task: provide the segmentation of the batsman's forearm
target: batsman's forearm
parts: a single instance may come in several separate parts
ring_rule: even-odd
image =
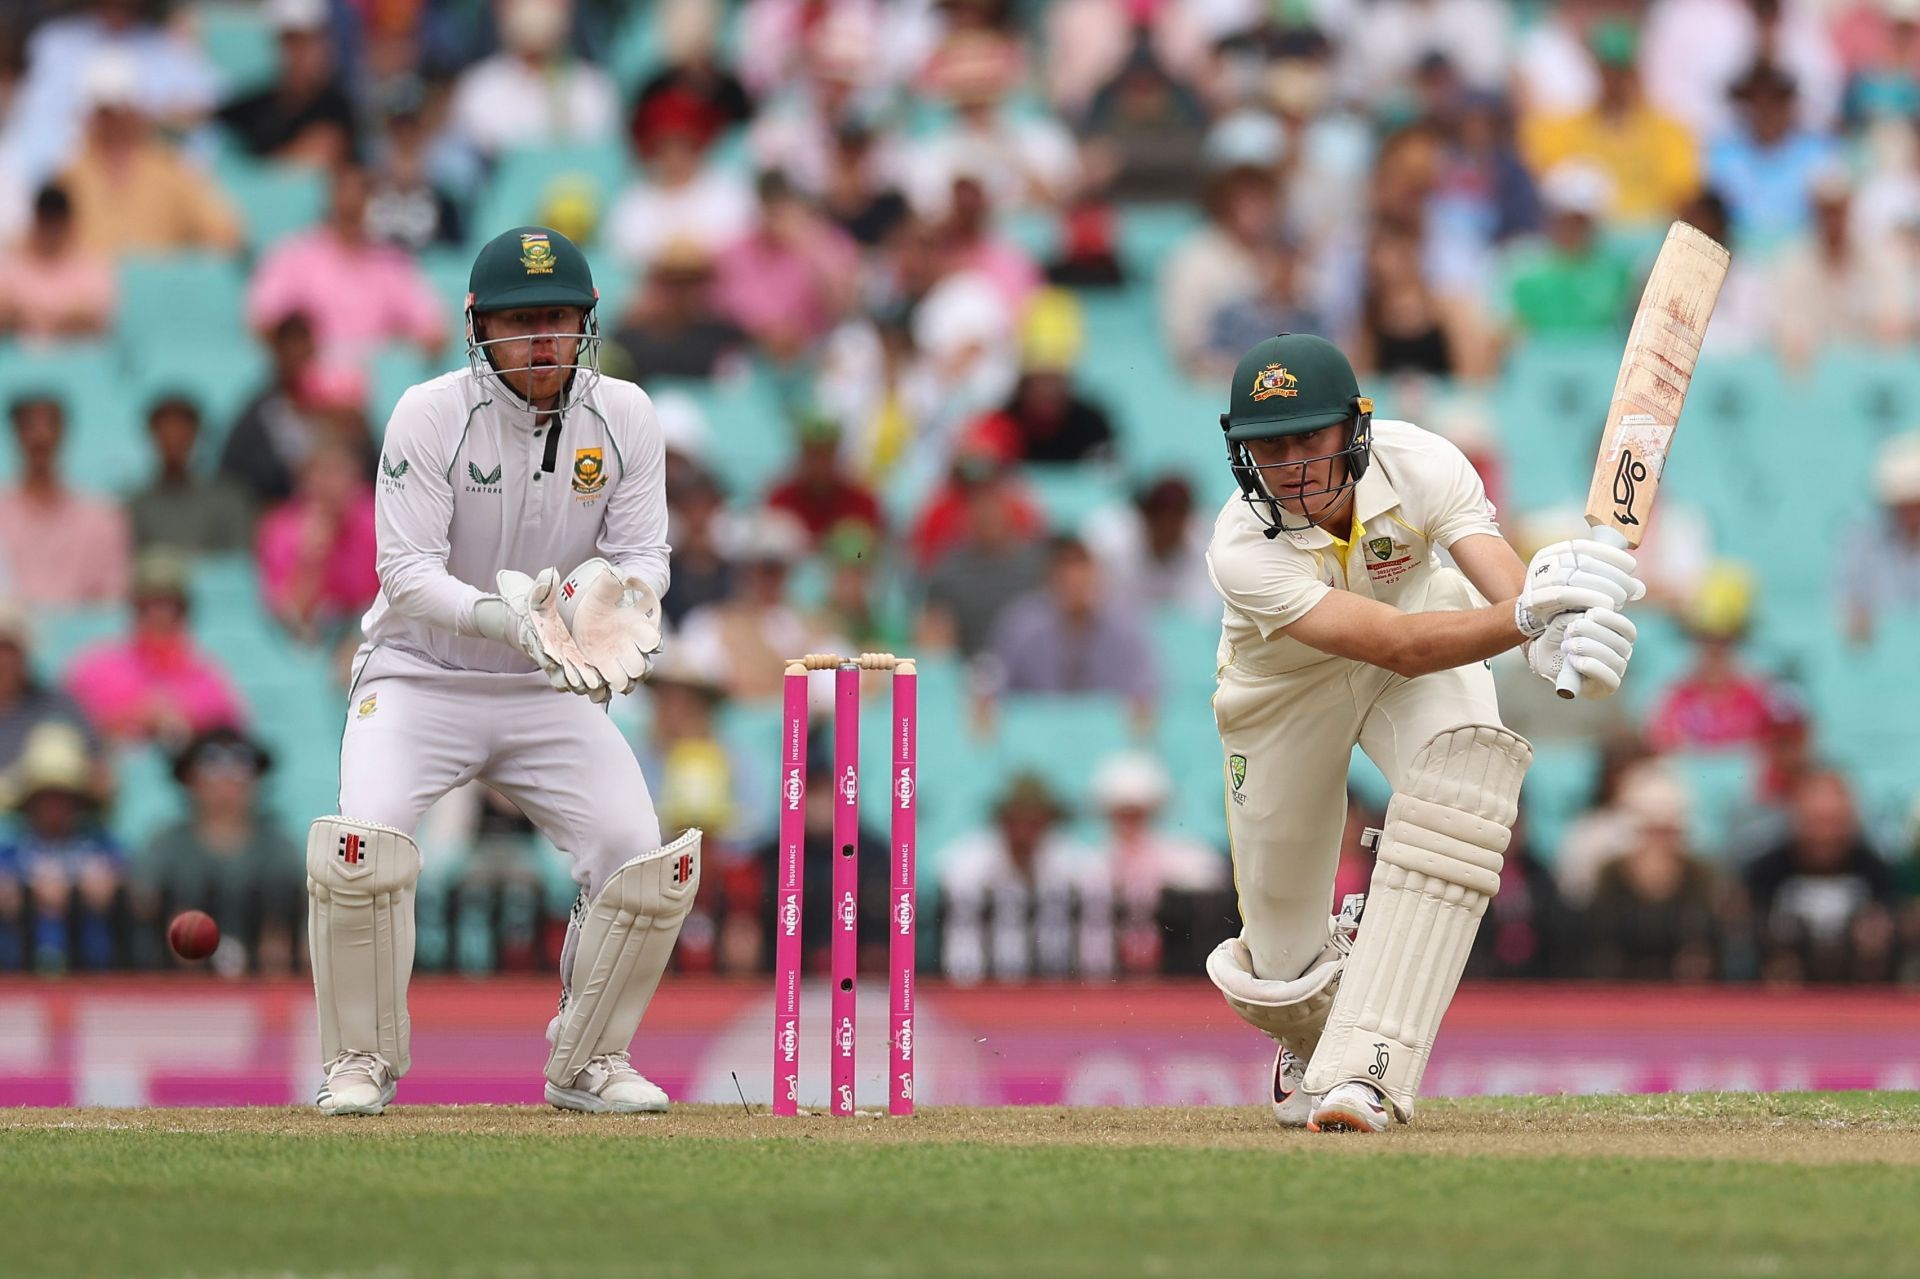
[[[1515,625],[1513,600],[1471,610],[1399,614],[1393,628],[1390,659],[1379,664],[1409,678],[1483,661],[1522,643],[1526,638]]]

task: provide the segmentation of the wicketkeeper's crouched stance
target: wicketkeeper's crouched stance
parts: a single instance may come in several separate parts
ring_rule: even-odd
[[[668,1097],[631,1067],[627,1053],[699,887],[701,833],[691,830],[666,846],[637,760],[603,706],[644,679],[660,641],[658,601],[669,583],[663,440],[649,399],[636,385],[599,376],[595,289],[584,256],[557,231],[524,226],[491,240],[474,263],[468,301],[468,368],[409,389],[395,408],[384,442],[377,498],[379,596],[365,618],[341,750],[340,813],[314,821],[308,839],[310,936],[325,1078],[317,1105],[326,1114],[381,1114],[411,1062],[406,997],[414,953],[414,893],[422,862],[410,833],[427,807],[453,787],[478,778],[510,798],[571,861],[581,889],[561,957],[561,1009],[550,1025],[545,1097],[556,1106],[592,1112],[664,1111]]]
[[[1502,725],[1485,659],[1525,642],[1530,666],[1550,682],[1571,662],[1592,697],[1618,689],[1636,630],[1617,610],[1642,593],[1630,554],[1586,539],[1555,544],[1524,565],[1501,537],[1478,477],[1455,446],[1406,422],[1376,421],[1345,356],[1322,338],[1292,333],[1261,342],[1238,363],[1223,424],[1240,493],[1219,514],[1209,552],[1210,572],[1226,603],[1215,710],[1225,757],[1229,825],[1243,930],[1209,957],[1208,973],[1238,1014],[1279,1042],[1272,1087],[1276,1118],[1288,1125],[1376,1132],[1411,1117],[1426,1062],[1500,872],[1531,748]],[[1344,820],[1348,757],[1357,743],[1394,788],[1357,939],[1350,914],[1328,916]]]

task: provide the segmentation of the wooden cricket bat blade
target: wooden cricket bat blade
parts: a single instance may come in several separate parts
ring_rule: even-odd
[[[1651,271],[1631,328],[1609,407],[1585,511],[1590,526],[1614,529],[1630,548],[1639,547],[1645,532],[1644,521],[1654,502],[1711,314],[1730,265],[1727,249],[1687,223],[1673,223]]]

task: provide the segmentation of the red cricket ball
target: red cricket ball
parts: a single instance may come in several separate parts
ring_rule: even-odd
[[[180,914],[173,919],[168,930],[169,944],[176,954],[187,960],[202,960],[212,954],[220,941],[220,930],[214,919],[203,911],[191,910]]]

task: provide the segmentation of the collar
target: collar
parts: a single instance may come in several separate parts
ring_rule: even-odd
[[[1352,524],[1347,537],[1337,537],[1318,525],[1305,530],[1283,532],[1278,536],[1299,549],[1317,549],[1337,546],[1343,548],[1365,538],[1369,523],[1397,507],[1400,500],[1376,453],[1355,489]]]

